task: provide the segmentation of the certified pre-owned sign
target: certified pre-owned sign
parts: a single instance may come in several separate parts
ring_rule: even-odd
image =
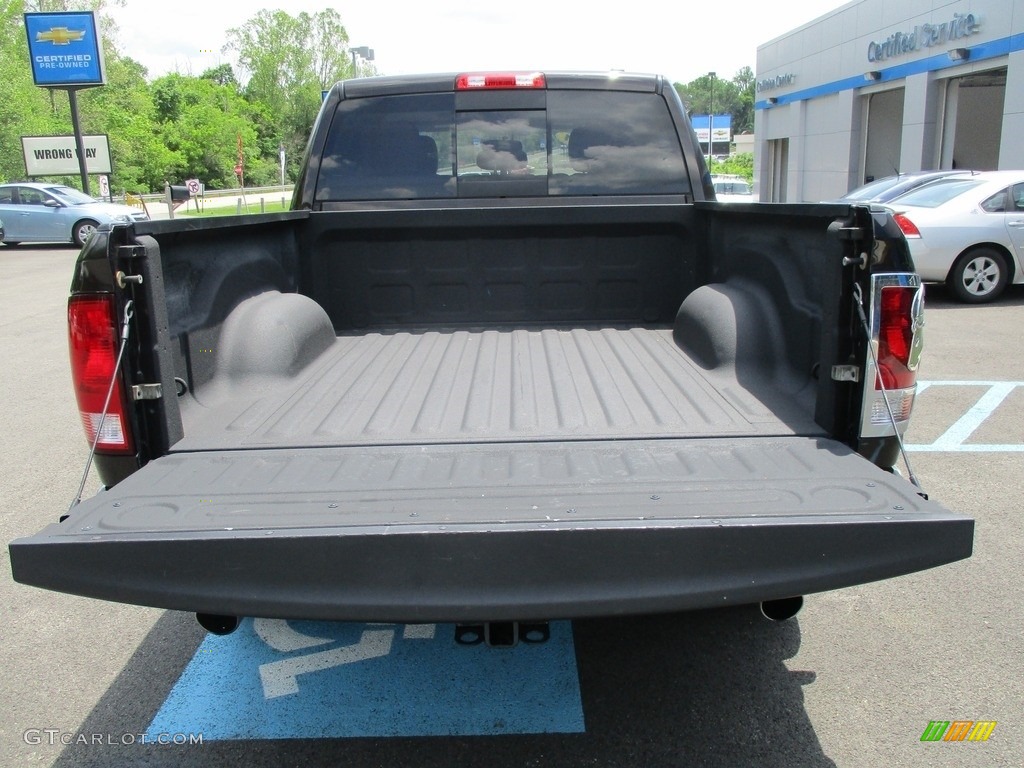
[[[27,177],[76,174],[80,171],[74,136],[49,136],[47,137],[22,137],[24,155]],[[82,137],[84,146],[87,172],[91,174],[106,174],[112,172],[108,141],[107,135],[87,135]]]
[[[105,74],[96,16],[93,12],[59,12],[55,13],[25,13],[24,18],[34,82],[39,86],[68,88],[105,85]]]

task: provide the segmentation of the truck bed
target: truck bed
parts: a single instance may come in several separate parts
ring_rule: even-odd
[[[848,445],[857,389],[828,375],[851,357],[850,288],[840,270],[845,248],[827,229],[850,209],[834,207],[736,206],[578,204],[559,205],[339,211],[266,215],[243,227],[222,222],[152,223],[89,262],[81,287],[100,282],[116,251],[149,287],[133,333],[152,368],[142,374],[172,395],[139,402],[155,456],[140,468],[99,456],[110,488],[73,509],[67,519],[9,546],[17,581],[93,597],[210,614],[371,621],[480,621],[566,618],[700,608],[783,598],[910,573],[970,556],[974,522],[920,496],[913,486],[858,454]]]
[[[606,328],[371,333],[338,337],[300,376],[263,387],[261,377],[235,377],[212,384],[184,409],[185,437],[172,450],[182,451],[451,443],[805,435],[825,434],[812,418],[813,391],[788,392],[766,381],[756,388],[767,403],[734,377],[703,370],[674,341],[672,328]]]
[[[79,258],[71,288],[81,312],[83,424],[100,423],[99,386],[120,373],[119,409],[95,464],[108,489],[72,509],[60,522],[10,545],[12,571],[19,582],[111,600],[225,616],[412,622],[538,620],[690,609],[778,599],[909,573],[970,556],[974,521],[943,509],[893,473],[898,424],[860,429],[877,404],[867,348],[912,365],[920,292],[876,290],[883,275],[914,277],[904,238],[892,220],[858,205],[717,204],[679,95],[661,77],[569,73],[359,78],[331,88],[312,132],[291,212],[237,219],[150,222],[96,233]],[[866,290],[874,308],[887,295],[890,323],[863,331],[855,307]],[[110,363],[121,316],[124,357],[119,372]]]

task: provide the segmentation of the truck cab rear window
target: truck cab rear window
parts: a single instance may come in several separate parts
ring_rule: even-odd
[[[546,109],[499,109],[456,112],[454,94],[388,96],[342,101],[334,115],[317,182],[317,201],[557,196],[561,195],[684,194],[691,192],[682,154],[665,101],[655,94],[584,91],[548,91]]]

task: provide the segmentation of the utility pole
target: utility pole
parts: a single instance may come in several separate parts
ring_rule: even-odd
[[[714,85],[716,77],[716,72],[713,71],[709,72],[710,80],[710,95],[709,118],[708,156],[710,162],[713,155],[713,118],[714,110],[713,105],[714,89]]]
[[[374,50],[366,46],[360,46],[362,47],[351,48],[350,51],[352,56],[353,70],[353,77],[358,77],[357,64],[357,55],[362,58],[368,61],[374,61]]]

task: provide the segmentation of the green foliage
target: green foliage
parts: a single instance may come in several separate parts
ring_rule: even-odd
[[[25,171],[20,138],[26,135],[70,135],[72,130],[67,92],[40,88],[33,84],[22,15],[28,11],[59,11],[87,7],[100,12],[108,85],[79,91],[78,102],[83,133],[108,135],[113,165],[112,188],[136,192],[161,191],[166,180],[177,184],[188,178],[199,178],[211,189],[237,186],[234,171],[241,137],[247,186],[279,182],[279,147],[284,146],[292,170],[296,169],[321,101],[321,90],[354,73],[346,34],[336,10],[290,16],[282,11],[263,11],[229,34],[229,47],[237,51],[245,75],[244,86],[229,63],[214,67],[195,77],[173,74],[148,82],[145,67],[117,52],[117,25],[104,14],[106,0],[3,0],[0,4],[0,126],[0,180],[24,179]],[[77,186],[77,177],[64,180]]]
[[[725,159],[720,161],[714,161],[709,164],[709,170],[712,175],[735,175],[743,177],[748,183],[753,184],[753,166],[754,156],[750,153],[732,155]]]
[[[0,180],[21,179],[25,171],[20,138],[26,135],[70,135],[72,130],[67,93],[36,87],[32,81],[22,14],[27,11],[94,10],[100,12],[108,85],[80,91],[78,99],[83,132],[108,135],[113,164],[112,189],[136,192],[161,191],[165,182],[179,183],[197,177],[211,189],[235,187],[239,136],[242,142],[246,185],[269,185],[280,181],[279,152],[283,146],[288,163],[287,177],[295,176],[321,102],[321,93],[341,79],[377,74],[372,62],[352,56],[348,33],[335,9],[292,15],[282,10],[261,10],[237,28],[229,30],[224,50],[238,54],[238,70],[226,63],[207,70],[198,77],[174,74],[150,80],[144,67],[117,50],[118,26],[105,10],[124,0],[0,0],[0,169]],[[753,130],[754,75],[746,66],[730,80],[712,79],[708,74],[687,84],[675,84],[690,112],[707,112],[713,101],[715,113],[731,113],[735,133]],[[731,165],[753,162],[733,157],[716,172],[752,175]]]
[[[259,177],[267,174],[251,171],[260,167],[259,136],[253,115],[259,111],[242,96],[234,84],[222,85],[208,78],[172,74],[156,79],[151,87],[154,98],[154,117],[158,134],[169,155],[165,158],[164,179],[179,183],[186,178],[199,178],[211,189],[230,187],[238,185],[233,171],[238,159],[238,141],[241,136],[247,181],[253,183],[266,183]]]
[[[145,81],[145,68],[133,59],[114,56],[107,56],[107,86],[83,91],[78,98],[82,128],[85,133],[104,133],[108,135],[113,169],[111,180],[113,188],[136,192],[162,188],[165,170],[173,161],[174,153],[164,144],[154,126],[156,112],[152,93]]]
[[[51,101],[50,93],[34,85],[29,64],[27,40],[22,17],[25,7],[25,3],[14,1],[0,5],[0,106],[0,177],[4,180],[24,179],[25,171],[21,141],[21,136],[50,135],[63,124],[61,110],[67,114],[67,97],[61,93]],[[63,106],[58,102],[58,98],[63,98]]]
[[[686,84],[674,83],[675,87],[690,114],[728,114],[732,116],[732,128],[734,133],[748,133],[754,130],[754,113],[755,79],[751,67],[744,67],[730,80],[720,79],[709,74],[700,76]]]
[[[749,67],[743,67],[732,80],[738,90],[738,105],[735,111],[731,113],[733,118],[734,133],[753,133],[755,114],[754,106],[756,93],[756,82],[753,70]]]
[[[248,76],[243,93],[251,102],[261,104],[275,130],[262,134],[267,138],[263,153],[276,161],[278,146],[284,145],[287,157],[299,158],[321,104],[321,93],[337,81],[353,75],[353,65],[348,48],[349,38],[337,12],[329,8],[313,14],[303,12],[294,17],[283,11],[262,10],[240,27],[228,31],[228,42],[224,50],[237,53],[241,68]]]
[[[225,63],[206,70],[200,76],[201,78],[211,80],[219,85],[229,85],[238,88],[238,83],[232,67],[229,63]]]

